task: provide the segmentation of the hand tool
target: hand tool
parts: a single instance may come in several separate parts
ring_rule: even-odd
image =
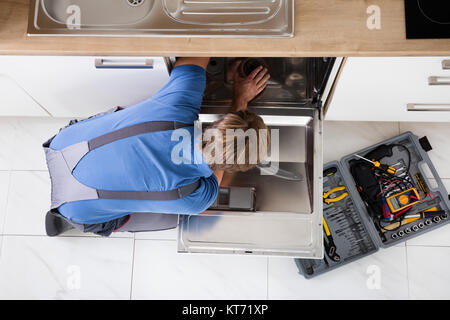
[[[421,222],[417,225],[420,229],[424,228],[424,224]]]
[[[412,218],[421,218],[419,219],[427,218],[431,218],[437,216],[439,216],[446,213],[444,210],[432,210],[430,209],[423,212],[417,213],[418,214],[407,215],[404,217],[405,219]]]
[[[443,219],[444,220],[448,218],[448,213],[445,212],[445,213],[441,215],[441,219]]]
[[[441,221],[440,217],[439,216],[435,216],[434,218],[433,216],[433,222],[437,223]]]
[[[398,237],[396,233],[393,233],[391,236],[391,238],[395,240],[396,238],[397,240],[397,236]]]
[[[426,219],[424,223],[426,223],[424,224],[428,226],[432,224],[432,221],[430,219],[427,219],[427,221]]]
[[[326,253],[333,261],[338,262],[341,260],[339,255],[336,252],[336,246],[327,223],[323,217],[323,226],[327,240],[327,241],[324,242]]]
[[[330,176],[334,175],[337,171],[337,168],[336,167],[332,167],[330,168],[329,168],[323,171],[323,174],[324,178],[326,176]]]
[[[398,232],[398,236],[401,237],[405,236],[404,235],[404,231],[399,230],[401,231]]]
[[[384,232],[395,229],[399,227],[410,223],[414,221],[422,219],[419,217],[413,217],[411,218],[405,218],[399,222],[395,222],[386,226],[383,226],[382,230],[380,231]]]
[[[413,225],[415,226],[412,226],[412,231],[416,232],[417,230],[418,232],[419,228],[417,225]]]
[[[336,187],[323,194],[324,202],[327,204],[329,204],[337,202],[342,200],[348,196],[348,194],[349,193],[345,192],[346,188],[345,186],[340,186]],[[344,192],[337,196],[333,198],[330,198],[330,196],[340,191],[344,191]]]
[[[386,198],[386,201],[388,205],[391,212],[391,213],[395,213],[405,209],[414,205],[420,202],[421,200],[419,195],[416,189],[415,188],[411,188]]]
[[[411,229],[409,228],[405,228],[405,230],[404,230],[406,234],[407,234],[411,233]]]
[[[414,175],[415,181],[416,179],[417,184],[424,194],[427,195],[429,194],[429,190],[427,186],[421,173],[417,173]]]
[[[383,164],[382,164],[378,161],[373,161],[363,157],[357,154],[353,154],[357,157],[368,162],[372,163],[374,166],[375,167],[381,170],[390,174],[395,175],[397,171],[394,167]]]

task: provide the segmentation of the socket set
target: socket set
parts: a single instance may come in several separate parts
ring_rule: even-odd
[[[422,230],[427,231],[426,228],[434,226],[438,224],[443,223],[447,220],[449,216],[447,212],[439,210],[439,213],[431,218],[423,219],[418,219],[418,223],[411,222],[407,224],[395,231],[390,231],[388,234],[389,237],[394,240],[400,239],[412,233],[420,232],[418,231]]]
[[[407,132],[342,158],[340,162],[334,161],[324,165],[323,189],[324,195],[323,213],[324,235],[324,259],[295,259],[299,271],[306,278],[311,278],[371,254],[382,248],[387,248],[440,227],[449,222],[450,204],[449,196],[427,153],[432,148],[426,137],[420,139],[411,132]]]

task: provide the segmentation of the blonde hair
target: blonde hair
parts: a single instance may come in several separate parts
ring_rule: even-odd
[[[247,171],[253,168],[267,158],[267,151],[270,145],[270,136],[269,131],[262,118],[254,113],[246,111],[237,111],[239,112],[228,113],[218,120],[205,130],[205,136],[210,136],[211,132],[214,138],[202,142],[202,149],[205,160],[210,166],[212,170],[223,170],[227,172]],[[235,133],[237,132],[244,133],[243,138],[240,142],[238,137]],[[254,147],[253,151],[250,147]],[[234,134],[230,135],[231,131]]]

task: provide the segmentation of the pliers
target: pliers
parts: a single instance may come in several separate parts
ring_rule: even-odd
[[[336,187],[323,194],[324,201],[327,205],[328,204],[340,201],[347,197],[349,193],[345,192],[344,192],[339,195],[332,198],[330,198],[331,195],[337,192],[346,190],[346,187],[344,186],[340,186]]]

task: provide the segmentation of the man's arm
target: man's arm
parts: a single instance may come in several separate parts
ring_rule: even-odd
[[[183,65],[196,65],[201,67],[206,70],[208,64],[210,59],[209,57],[178,57],[174,66],[175,67]]]
[[[224,172],[223,170],[216,170],[215,169],[214,174],[216,177],[217,178],[219,187],[220,187],[221,183],[223,178]]]

